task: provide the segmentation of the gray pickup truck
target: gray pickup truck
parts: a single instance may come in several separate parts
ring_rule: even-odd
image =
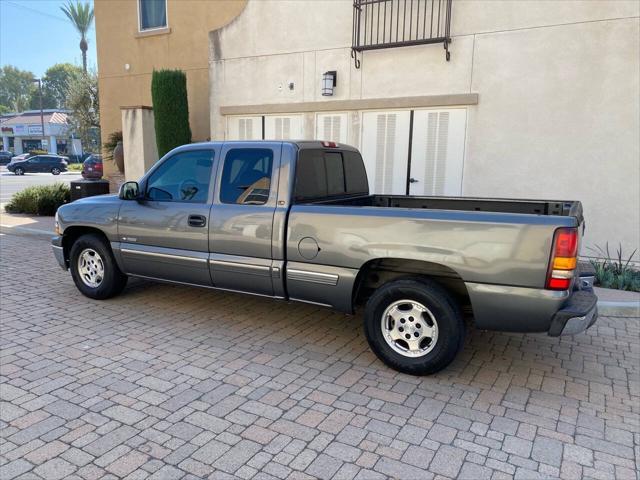
[[[89,298],[106,299],[121,292],[130,276],[312,303],[349,313],[364,305],[364,331],[372,349],[388,366],[410,374],[430,374],[449,365],[463,345],[466,313],[480,329],[520,332],[546,332],[553,336],[582,332],[597,319],[596,296],[581,280],[577,258],[584,225],[581,202],[474,198],[421,197],[370,194],[363,159],[355,148],[330,142],[310,141],[262,141],[254,142],[215,142],[186,145],[169,152],[138,182],[125,182],[117,195],[90,197],[62,206],[57,213],[53,251],[59,264],[70,271],[77,288]]]

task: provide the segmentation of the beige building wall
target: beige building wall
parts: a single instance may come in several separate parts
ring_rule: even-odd
[[[134,105],[151,105],[150,81],[153,70],[165,68],[180,69],[186,72],[191,129],[194,141],[207,140],[210,131],[208,94],[209,88],[208,68],[209,62],[208,32],[230,23],[246,6],[246,0],[220,0],[212,1],[190,0],[168,0],[167,5],[168,28],[154,32],[139,32],[138,13],[138,0],[94,0],[97,45],[99,89],[101,113],[101,130],[104,138],[114,131],[122,130],[120,107]],[[104,164],[107,176],[115,168],[112,164]]]
[[[621,243],[628,254],[640,244],[640,3],[636,1],[495,1],[453,0],[451,62],[445,62],[442,44],[398,48],[366,52],[361,57],[361,69],[356,69],[350,56],[353,2],[346,0],[289,1],[251,0],[235,22],[210,35],[211,61],[211,138],[224,139],[228,128],[224,112],[239,115],[275,112],[304,113],[304,137],[314,137],[315,102],[356,101],[349,113],[349,141],[360,148],[362,112],[386,99],[389,108],[405,104],[406,97],[419,97],[423,103],[433,96],[468,98],[462,189],[463,196],[574,199],[582,200],[587,220],[585,246]],[[321,73],[336,69],[339,80],[333,97],[321,97]],[[470,97],[462,94],[477,94],[477,103]],[[342,112],[348,103],[336,104]]]

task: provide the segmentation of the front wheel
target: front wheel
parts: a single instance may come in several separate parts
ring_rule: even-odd
[[[70,255],[70,270],[75,284],[82,294],[93,299],[107,299],[120,293],[127,284],[127,276],[122,273],[116,263],[109,245],[102,237],[96,234],[85,234],[78,238],[72,245]]]
[[[24,169],[20,167],[16,167],[14,171],[14,174],[20,176],[20,175],[24,175]]]
[[[59,168],[55,167],[51,169],[51,173],[54,175],[59,175],[61,172]]]
[[[372,350],[384,363],[401,372],[416,375],[426,375],[438,372],[451,363],[462,346],[464,339],[464,323],[460,309],[456,301],[444,288],[432,281],[420,278],[404,278],[389,283],[376,290],[367,303],[365,310],[364,326],[367,339]]]

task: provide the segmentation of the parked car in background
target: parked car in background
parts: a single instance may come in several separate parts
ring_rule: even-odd
[[[103,175],[103,168],[102,155],[97,154],[93,154],[83,161],[83,167],[81,173],[83,178],[88,179],[101,179]]]
[[[14,157],[7,166],[7,169],[17,175],[23,175],[26,173],[40,173],[49,172],[54,175],[58,175],[62,172],[67,171],[68,163],[66,157],[55,155],[37,155],[29,158],[15,161],[17,157]]]
[[[0,165],[8,164],[11,160],[13,156],[13,154],[12,153],[8,151],[0,150]]]

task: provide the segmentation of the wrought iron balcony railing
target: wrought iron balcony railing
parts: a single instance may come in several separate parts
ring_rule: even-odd
[[[450,61],[450,53],[448,47],[451,42],[450,33],[451,11],[452,0],[354,0],[353,10],[352,55],[358,69],[360,63],[356,55],[362,51],[424,44],[443,43],[446,54],[446,60]]]

